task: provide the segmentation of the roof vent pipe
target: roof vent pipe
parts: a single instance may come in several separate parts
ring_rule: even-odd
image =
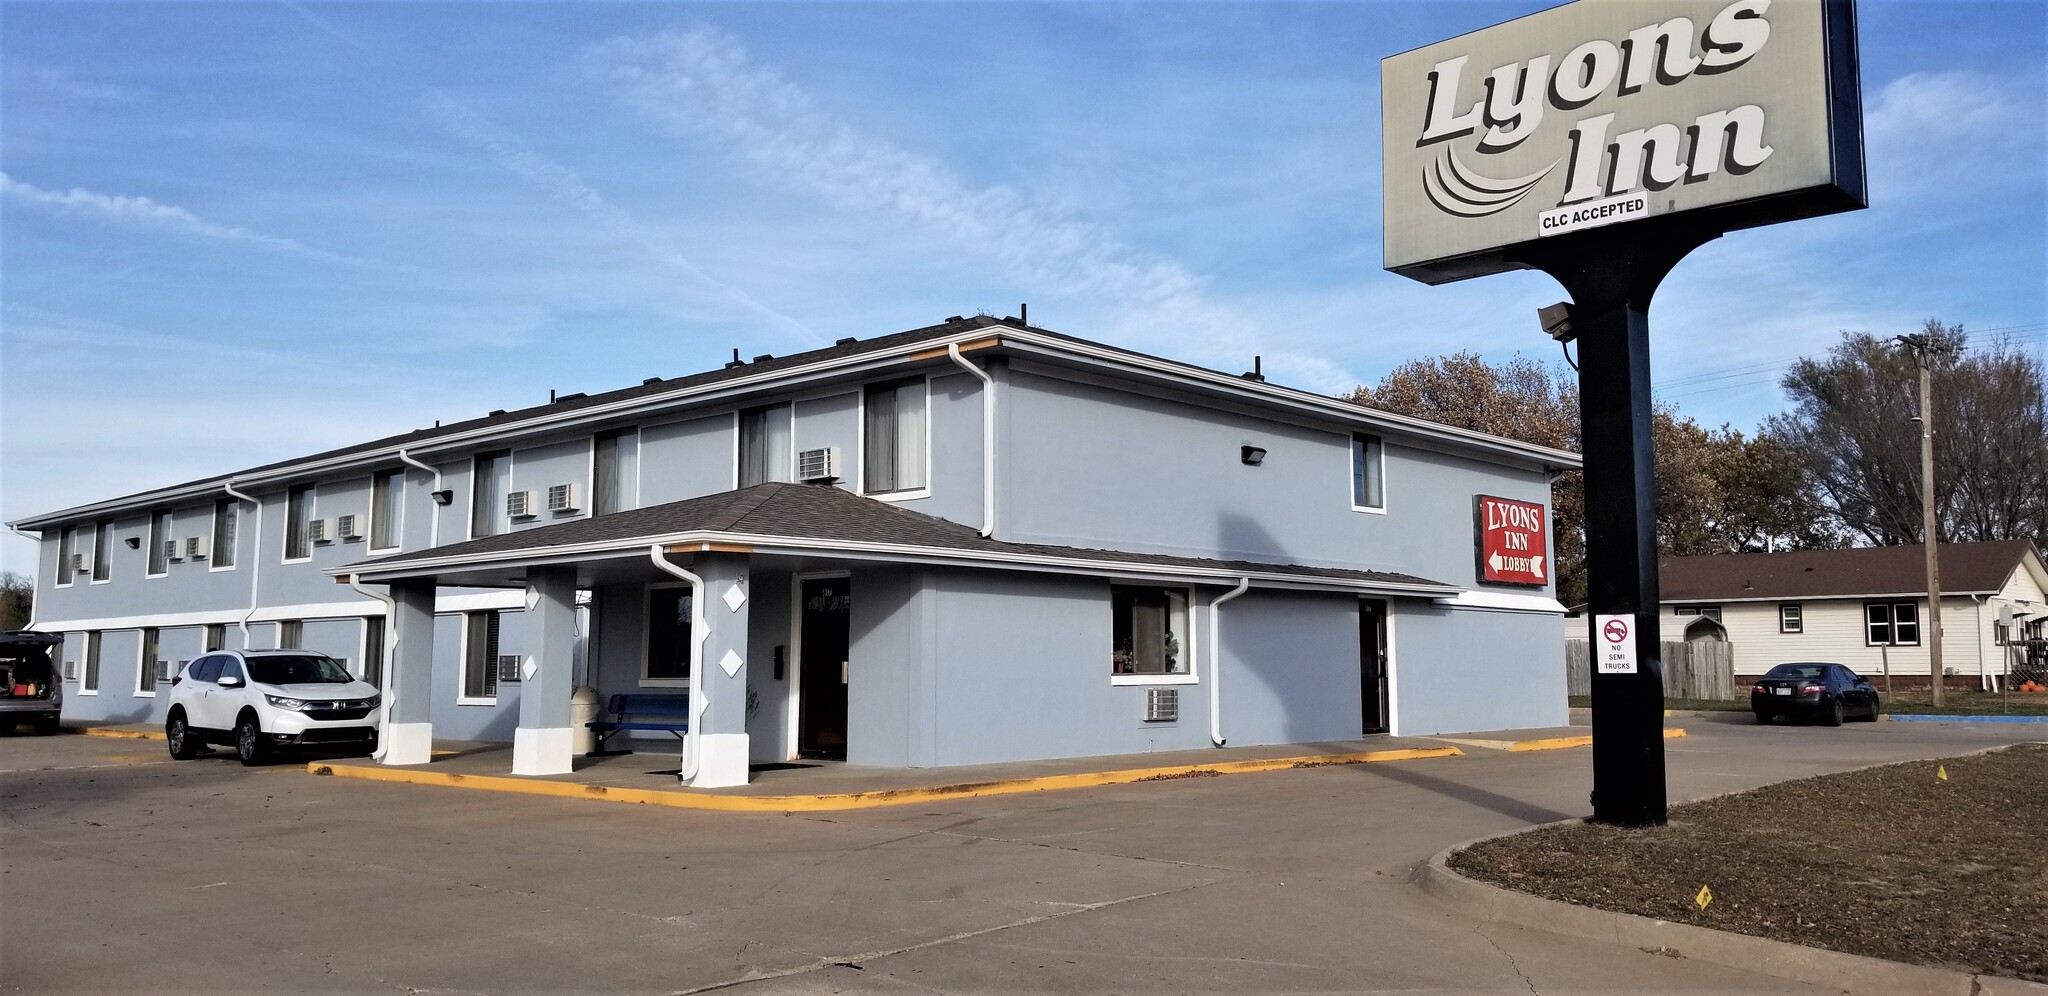
[[[650,560],[657,569],[686,581],[691,587],[692,614],[688,672],[689,676],[688,726],[685,732],[684,747],[678,770],[678,782],[687,786],[697,777],[701,761],[701,718],[708,705],[702,678],[703,641],[708,638],[709,628],[703,612],[705,585],[701,577],[668,561],[663,545],[656,543],[649,547]]]
[[[259,583],[262,560],[261,549],[263,506],[254,498],[236,489],[232,481],[223,483],[224,491],[230,496],[254,505],[256,509],[255,535],[257,539],[255,546],[255,554],[251,559],[250,581],[250,605],[239,623],[245,650],[253,646],[249,630],[249,622],[258,608],[260,593]]]
[[[1211,602],[1208,614],[1208,641],[1210,658],[1209,705],[1212,744],[1220,749],[1227,743],[1221,732],[1221,700],[1220,663],[1222,657],[1220,643],[1220,607],[1248,591],[1250,581],[1248,577],[1243,577],[1234,589],[1219,596]]]
[[[985,538],[992,537],[996,524],[995,455],[995,438],[996,393],[994,379],[985,371],[966,360],[961,353],[957,343],[948,343],[947,353],[952,362],[982,381],[983,515],[979,535]]]

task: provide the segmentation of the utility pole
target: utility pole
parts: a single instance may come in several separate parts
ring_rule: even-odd
[[[1932,337],[1924,334],[1898,336],[1896,340],[1914,352],[1918,371],[1919,417],[1921,436],[1921,490],[1925,563],[1930,618],[1923,628],[1929,639],[1930,692],[1932,706],[1943,706],[1945,696],[1941,617],[1941,593],[1938,564],[1938,536],[1934,494],[1930,354],[1939,347]]]

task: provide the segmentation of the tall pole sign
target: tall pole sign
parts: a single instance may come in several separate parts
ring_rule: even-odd
[[[1556,278],[1572,296],[1570,326],[1580,345],[1581,410],[1586,490],[1586,541],[1592,645],[1612,644],[1613,665],[1593,672],[1594,819],[1624,826],[1666,822],[1647,310],[1660,280],[1690,251],[1728,231],[1866,207],[1853,4],[1848,0],[1581,0],[1382,60],[1385,268],[1431,285],[1517,269],[1540,269]]]

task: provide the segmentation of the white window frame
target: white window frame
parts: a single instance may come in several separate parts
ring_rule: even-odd
[[[372,472],[369,505],[367,518],[369,527],[364,536],[369,555],[387,554],[402,551],[404,543],[403,530],[406,485],[408,478],[406,467]],[[386,491],[392,496],[390,503],[393,512],[387,524],[377,499],[377,486],[380,479],[391,482]],[[376,546],[376,538],[380,525],[388,526],[393,543],[389,546]]]
[[[1723,608],[1719,603],[1683,603],[1674,605],[1674,616],[1680,617],[1693,616],[1705,617],[1718,623],[1722,622]]]
[[[796,458],[794,402],[781,402],[735,410],[733,414],[733,432],[734,436],[733,455],[732,489],[737,490],[743,486],[742,481],[744,441],[744,416],[751,412],[765,412],[780,408],[785,409],[789,412],[788,442],[785,464],[781,471],[785,477],[757,483],[794,483],[796,479]],[[929,434],[929,396],[927,402],[927,434]],[[863,412],[863,440],[865,435],[864,410]],[[861,394],[864,409],[865,389]],[[929,453],[929,440],[927,440],[927,453]]]
[[[238,548],[243,531],[240,522],[241,499],[230,497],[216,500],[210,515],[207,543],[209,572],[225,572],[235,570],[239,557]],[[222,548],[217,539],[224,511],[234,521],[234,538],[227,548],[229,562],[224,566],[220,564]]]
[[[492,535],[500,535],[512,531],[513,526],[506,506],[506,497],[513,489],[514,462],[513,450],[508,449],[484,451],[471,454],[469,476],[468,527],[466,531],[466,539],[476,539]],[[494,455],[505,464],[504,479],[506,483],[504,492],[499,494],[488,512],[501,527],[490,533],[478,534],[476,530],[478,505],[477,496],[478,486],[482,476],[479,470],[479,460],[488,455]]]
[[[112,519],[95,521],[93,533],[93,554],[90,562],[89,583],[93,585],[109,584],[113,575],[113,554],[112,547],[114,524]],[[106,573],[103,577],[99,570],[104,563]]]
[[[855,493],[884,501],[904,501],[931,497],[933,440],[932,435],[932,417],[933,407],[930,374],[920,376],[877,381],[863,384],[857,394],[859,401],[857,412],[857,465],[854,469],[856,489]],[[924,484],[921,488],[871,492],[866,489],[866,470],[868,433],[866,417],[866,397],[872,388],[888,384],[903,384],[915,380],[922,380],[925,392],[924,417]],[[796,452],[794,414],[792,409],[792,459]]]
[[[650,629],[653,594],[657,589],[691,588],[690,584],[682,582],[661,582],[648,584],[643,587],[643,599],[639,637],[640,643],[639,664],[636,678],[639,688],[677,688],[688,689],[690,685],[687,668],[682,678],[649,678],[651,647]],[[694,628],[696,618],[704,614],[702,606],[693,606],[692,624]],[[699,636],[693,632],[691,637]]]
[[[304,634],[304,619],[279,619],[275,624],[274,645],[279,649],[286,649],[303,650]],[[287,645],[286,640],[287,627],[296,627],[297,633],[293,645]]]
[[[69,588],[75,583],[77,572],[71,563],[76,554],[76,526],[65,526],[61,528],[57,546],[57,562],[52,588]]]
[[[145,560],[145,579],[162,578],[168,576],[171,558],[164,553],[164,543],[172,539],[170,535],[174,530],[175,521],[172,510],[152,510],[148,529],[149,543],[148,554]],[[149,572],[149,565],[159,556],[163,557],[163,571],[154,573]]]
[[[93,630],[84,632],[79,674],[79,694],[83,696],[99,696],[103,676],[101,672],[102,640],[101,631]]]
[[[1863,624],[1867,646],[1916,647],[1924,645],[1922,630],[1924,616],[1918,611],[1920,602],[1914,600],[1896,601],[1871,600],[1863,602]],[[1914,610],[1915,641],[1909,643],[1900,641],[1898,637],[1899,623],[1897,609],[1902,606],[1911,606]],[[1874,605],[1885,609],[1887,641],[1879,642],[1871,640],[1872,624],[1870,617],[1870,610]]]
[[[200,637],[202,646],[199,653],[195,658],[211,653],[227,651],[227,624],[223,623],[202,624]],[[205,645],[216,641],[210,640],[211,632],[215,627],[219,627],[221,636],[218,647],[210,647]]]
[[[788,647],[785,668],[787,696],[785,726],[785,758],[793,760],[800,755],[801,682],[803,594],[803,582],[810,580],[845,579],[850,583],[851,572],[843,569],[812,572],[792,572],[789,599]]]
[[[598,509],[598,470],[596,463],[599,440],[613,436],[622,442],[629,437],[633,440],[633,454],[630,493],[627,492],[628,475],[620,474],[620,506],[615,512],[635,510],[640,507],[641,461],[640,443],[641,427],[637,425],[594,433],[590,438],[587,476],[589,491],[583,516],[592,517],[602,514]]]
[[[497,614],[500,628],[500,650],[502,650],[502,627],[503,619],[501,610],[480,610],[461,613],[458,665],[455,670],[456,686],[456,705],[461,706],[497,706],[498,696],[472,697],[466,694],[467,678],[471,664],[470,643],[471,618],[475,616],[488,613]],[[496,662],[493,658],[489,663],[495,668]]]
[[[154,627],[142,627],[138,633],[138,667],[134,697],[155,698],[156,694],[157,660],[161,653],[161,629]],[[151,654],[152,642],[157,643],[156,654]]]
[[[289,486],[285,492],[285,503],[280,564],[306,563],[312,560],[314,545],[310,536],[310,524],[317,516],[317,486],[313,484]],[[303,542],[304,555],[295,557],[290,555],[295,526],[292,513],[294,494],[303,496],[304,521],[307,535]]]
[[[1354,431],[1348,435],[1345,486],[1352,511],[1373,514],[1387,514],[1388,484],[1386,472],[1386,442],[1384,437],[1376,434]],[[1360,440],[1372,439],[1377,445],[1368,449],[1377,451],[1376,465],[1372,470],[1378,481],[1380,505],[1361,505],[1357,499],[1357,473],[1359,457],[1358,449]]]
[[[1777,605],[1779,621],[1779,633],[1785,635],[1803,635],[1803,603],[1791,602]]]
[[[383,615],[367,615],[362,617],[359,632],[359,652],[356,658],[356,667],[353,673],[356,678],[371,683],[381,691],[385,688],[389,662],[389,621]],[[379,662],[378,681],[369,682],[367,666],[372,654],[373,644],[370,638],[373,622],[382,626],[384,637],[374,647]]]
[[[1157,674],[1110,674],[1110,685],[1120,686],[1196,685],[1200,683],[1199,664],[1201,659],[1200,632],[1202,627],[1198,622],[1207,612],[1214,611],[1205,597],[1198,606],[1196,591],[1179,585],[1144,582],[1112,582],[1109,601],[1112,618],[1111,622],[1112,644],[1114,643],[1115,613],[1114,588],[1142,588],[1181,592],[1186,599],[1186,629],[1183,652],[1187,667],[1185,673]]]

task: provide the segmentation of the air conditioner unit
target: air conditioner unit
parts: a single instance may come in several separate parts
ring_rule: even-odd
[[[354,514],[340,515],[336,521],[336,528],[339,539],[343,541],[355,541],[363,539],[362,516]]]
[[[500,655],[497,659],[497,680],[502,683],[515,683],[522,681],[522,666],[523,658],[517,655]]]
[[[203,538],[194,536],[186,539],[186,559],[193,560],[205,560],[208,555]]]
[[[164,556],[167,561],[178,561],[183,559],[181,543],[176,540],[167,540],[163,542]]]
[[[578,511],[578,506],[575,485],[570,482],[551,486],[547,493],[547,511],[559,513]]]
[[[67,681],[73,681],[77,680],[77,667],[75,661],[66,660],[63,665],[63,678]]]
[[[164,660],[159,660],[154,662],[156,666],[155,682],[160,684],[169,682],[175,674],[178,667],[182,666],[182,662],[175,662]]]
[[[797,468],[797,476],[800,481],[830,481],[838,479],[838,451],[836,447],[824,447],[800,451],[798,455]]]
[[[1179,690],[1174,688],[1151,688],[1146,690],[1144,722],[1176,722],[1178,718],[1178,698]]]
[[[311,519],[307,525],[307,539],[314,543],[332,543],[332,538],[329,521],[325,519]]]
[[[89,568],[88,556],[85,554],[74,553],[72,556],[72,568],[75,573],[85,573]]]
[[[528,490],[510,492],[506,499],[506,507],[509,516],[513,518],[532,518],[537,514],[534,509],[534,493]]]

